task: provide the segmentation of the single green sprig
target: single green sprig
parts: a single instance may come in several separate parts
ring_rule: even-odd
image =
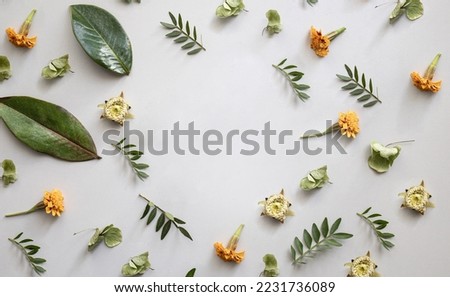
[[[342,87],[343,90],[351,91],[349,95],[356,96],[361,96],[356,100],[361,103],[366,102],[362,107],[370,107],[378,103],[382,103],[378,96],[374,94],[374,89],[372,79],[370,79],[367,85],[366,77],[364,73],[362,74],[361,81],[359,79],[359,74],[358,70],[356,66],[354,66],[354,71],[351,70],[349,66],[345,64],[345,68],[347,72],[348,76],[337,74],[336,75],[340,80],[347,83],[347,84]]]
[[[126,138],[121,139],[118,143],[112,143],[111,145],[115,147],[116,149],[120,151],[120,153],[126,157],[129,163],[137,177],[141,180],[144,181],[144,179],[148,178],[149,176],[146,172],[142,171],[149,167],[149,165],[144,163],[137,163],[136,161],[140,159],[142,157],[143,153],[143,152],[134,149],[132,149],[137,147],[133,144],[129,144],[125,145],[124,143],[126,139]]]
[[[184,228],[179,225],[187,224],[182,220],[175,217],[171,214],[165,211],[151,201],[142,195],[140,193],[139,196],[147,201],[147,204],[142,215],[140,219],[144,219],[148,215],[146,224],[149,225],[155,218],[159,210],[160,214],[157,220],[156,227],[156,232],[159,232],[161,229],[161,241],[165,238],[171,228],[172,224],[176,228],[186,237],[191,240],[193,240],[191,236],[188,231]]]
[[[42,264],[46,262],[46,260],[42,258],[37,258],[33,257],[40,249],[40,247],[34,244],[29,244],[34,241],[31,239],[23,239],[19,241],[18,241],[21,237],[23,235],[23,231],[16,236],[17,237],[7,239],[11,242],[22,251],[34,272],[40,275],[47,271],[39,264]]]
[[[288,81],[293,90],[298,98],[303,101],[304,101],[310,98],[310,96],[304,92],[306,90],[310,88],[310,86],[305,84],[300,84],[296,83],[304,76],[304,73],[298,71],[296,65],[290,65],[284,66],[284,65],[288,58],[284,58],[278,65],[273,64],[272,66],[282,73]]]
[[[188,20],[184,26],[183,21],[181,14],[179,14],[177,19],[170,11],[169,14],[172,24],[165,22],[160,22],[161,25],[167,29],[172,30],[170,33],[166,34],[166,37],[173,38],[177,38],[173,40],[176,43],[185,44],[180,47],[184,50],[190,50],[186,53],[189,55],[193,55],[198,53],[203,50],[206,51],[206,48],[197,39],[197,30],[195,26],[193,28],[192,33],[190,25]]]
[[[120,229],[116,227],[112,224],[111,224],[101,229],[95,227],[95,232],[89,241],[88,246],[88,251],[93,251],[103,240],[107,247],[112,248],[118,245],[122,242],[122,234]],[[75,235],[88,230],[85,230],[72,234]]]
[[[385,249],[390,250],[390,248],[394,247],[395,245],[390,241],[387,239],[393,238],[395,235],[391,233],[387,233],[380,231],[383,230],[389,223],[389,222],[380,218],[382,215],[377,213],[369,214],[369,213],[372,208],[373,207],[368,207],[365,211],[361,213],[357,213],[357,215],[367,223],[372,229],[375,233],[378,239],[381,244]]]
[[[291,252],[292,264],[297,265],[306,264],[306,260],[315,256],[317,252],[334,247],[339,247],[343,244],[338,240],[344,240],[353,237],[353,234],[343,233],[336,233],[341,223],[341,218],[337,219],[329,229],[327,217],[322,222],[320,230],[315,223],[312,226],[311,233],[304,229],[303,234],[303,242],[297,237],[294,238],[294,244],[290,248]]]

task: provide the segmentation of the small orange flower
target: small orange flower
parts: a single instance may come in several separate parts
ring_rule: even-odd
[[[14,29],[10,27],[6,29],[6,31],[9,41],[13,44],[19,47],[23,47],[32,48],[35,46],[37,38],[36,36],[30,37],[28,37],[29,29],[31,25],[34,16],[36,12],[34,8],[30,13],[25,21],[22,25],[19,32],[17,33]]]
[[[414,85],[419,89],[423,91],[430,91],[434,93],[438,92],[440,90],[442,81],[432,81],[436,68],[438,62],[441,56],[441,54],[437,54],[427,69],[426,73],[425,73],[424,77],[421,77],[419,73],[415,72],[412,72],[410,76],[411,76]]]
[[[64,210],[64,198],[60,190],[59,190],[54,189],[56,190],[54,190],[50,192],[45,192],[43,200],[43,202],[45,206],[45,210],[47,214],[51,214],[53,216],[60,216],[61,212],[65,211]]]
[[[215,242],[214,245],[216,252],[217,256],[219,256],[222,260],[227,261],[239,263],[244,259],[244,255],[245,253],[244,251],[236,252],[237,244],[239,240],[241,232],[244,226],[244,225],[241,224],[236,231],[230,240],[227,246],[225,248],[221,242]]]
[[[350,111],[346,113],[339,113],[339,119],[338,123],[342,135],[346,135],[348,138],[353,137],[351,138],[355,138],[358,133],[360,132],[358,115],[354,112]]]
[[[324,36],[320,30],[316,30],[316,28],[312,27],[311,26],[310,35],[311,43],[310,45],[312,49],[313,49],[317,56],[324,57],[328,54],[329,50],[329,46],[331,42],[334,38],[340,34],[345,31],[346,28],[343,27],[328,34],[325,35]]]

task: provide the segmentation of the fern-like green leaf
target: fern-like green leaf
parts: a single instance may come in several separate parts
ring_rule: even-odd
[[[350,91],[350,95],[355,96],[359,96],[356,101],[363,103],[363,107],[369,107],[373,106],[378,103],[382,103],[378,96],[374,94],[373,90],[373,86],[372,79],[369,79],[369,88],[367,88],[367,84],[366,75],[362,72],[361,81],[358,69],[355,65],[353,72],[349,65],[344,65],[347,75],[337,74],[336,75],[340,80],[346,83],[342,88],[344,90]]]
[[[171,38],[177,38],[173,40],[176,43],[183,44],[181,47],[183,50],[192,49],[187,52],[188,55],[194,55],[198,53],[203,50],[206,51],[206,49],[201,43],[197,41],[197,30],[195,26],[193,28],[187,20],[184,24],[181,14],[179,14],[177,19],[170,11],[169,13],[172,23],[172,24],[165,22],[159,22],[163,27],[172,31],[165,36]]]
[[[35,255],[40,249],[40,247],[34,244],[30,244],[24,245],[24,243],[33,242],[33,240],[31,239],[24,239],[20,241],[18,241],[21,237],[23,235],[23,231],[16,236],[17,237],[7,239],[11,242],[22,251],[34,272],[40,275],[47,271],[39,264],[42,264],[46,262],[46,260],[42,258],[37,258],[31,256]]]
[[[340,218],[335,221],[329,229],[327,217],[322,221],[320,229],[318,228],[316,224],[313,224],[310,232],[305,229],[303,232],[303,242],[297,237],[294,238],[294,244],[290,248],[293,264],[306,264],[306,258],[313,258],[317,252],[334,247],[342,246],[341,240],[349,239],[354,235],[343,232],[336,233],[341,222]]]
[[[288,59],[283,59],[280,63],[276,65],[274,63],[272,66],[282,73],[288,81],[291,87],[296,95],[300,100],[304,101],[310,98],[310,97],[307,93],[303,92],[311,87],[310,86],[305,84],[299,84],[297,83],[304,75],[305,74],[295,69],[298,67],[295,65],[290,65],[284,66],[284,65],[287,60]]]
[[[144,181],[144,179],[149,177],[149,175],[143,171],[149,167],[149,165],[144,163],[140,163],[134,162],[141,158],[143,154],[143,152],[136,150],[132,149],[136,147],[136,145],[132,144],[128,144],[124,145],[126,138],[121,139],[118,143],[112,144],[115,148],[121,152],[127,159],[134,172],[136,175],[140,180]]]
[[[187,230],[179,225],[187,224],[182,220],[175,217],[169,213],[165,211],[148,199],[142,195],[138,195],[147,201],[147,204],[142,215],[140,219],[144,219],[148,215],[146,224],[148,225],[156,218],[158,211],[160,214],[157,220],[156,227],[155,231],[157,232],[161,231],[161,240],[163,240],[171,229],[172,225],[173,226],[178,229],[180,233],[189,239],[193,240],[191,236]]]
[[[387,239],[393,238],[395,235],[391,233],[385,233],[380,230],[383,230],[389,223],[389,222],[385,220],[379,218],[383,215],[376,213],[370,214],[370,212],[372,208],[370,207],[365,210],[365,211],[361,213],[357,213],[357,215],[365,221],[371,227],[378,239],[381,244],[385,249],[390,250],[390,248],[394,247],[395,245]],[[373,220],[371,220],[375,218],[377,219]]]

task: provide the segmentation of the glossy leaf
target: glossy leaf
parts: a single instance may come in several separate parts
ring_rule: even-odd
[[[72,27],[74,35],[84,50],[96,63],[113,72],[122,75],[128,75],[132,67],[132,50],[131,43],[126,33],[121,25],[114,16],[102,8],[92,5],[79,4],[70,6],[72,15]]]
[[[0,117],[13,134],[22,142],[34,150],[68,161],[83,161],[95,159],[100,159],[97,153],[95,145],[89,133],[77,119],[73,115],[63,108],[54,104],[34,98],[22,96],[6,97],[0,98]]]

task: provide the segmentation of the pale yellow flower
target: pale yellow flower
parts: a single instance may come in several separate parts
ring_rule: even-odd
[[[264,207],[263,211],[260,215],[266,215],[275,219],[283,223],[288,215],[293,215],[293,212],[289,208],[292,204],[284,197],[284,191],[283,188],[279,194],[272,195],[264,200],[258,203]]]
[[[114,97],[108,100],[103,104],[99,104],[98,107],[102,108],[103,112],[100,118],[105,118],[115,122],[123,126],[124,121],[133,117],[129,111],[131,107],[124,99],[123,91],[118,97]]]
[[[60,213],[64,211],[64,198],[60,190],[54,189],[56,190],[54,190],[50,192],[45,192],[43,200],[43,202],[45,206],[45,210],[47,214],[51,214],[53,216],[59,216],[62,214]]]
[[[341,134],[346,136],[349,138],[355,138],[358,133],[360,132],[358,115],[354,112],[350,111],[346,113],[339,113],[339,119],[338,124],[340,128]]]
[[[406,207],[416,211],[423,215],[428,207],[434,207],[433,203],[429,201],[431,194],[427,192],[424,185],[424,181],[422,181],[420,185],[409,188],[403,193],[401,193],[398,195],[404,199],[404,201],[401,207]]]
[[[350,267],[350,271],[348,275],[350,277],[374,277],[379,276],[378,272],[376,272],[377,265],[374,263],[370,257],[370,253],[369,250],[365,256],[356,257],[358,258],[352,260],[351,263],[347,263],[344,265]]]

